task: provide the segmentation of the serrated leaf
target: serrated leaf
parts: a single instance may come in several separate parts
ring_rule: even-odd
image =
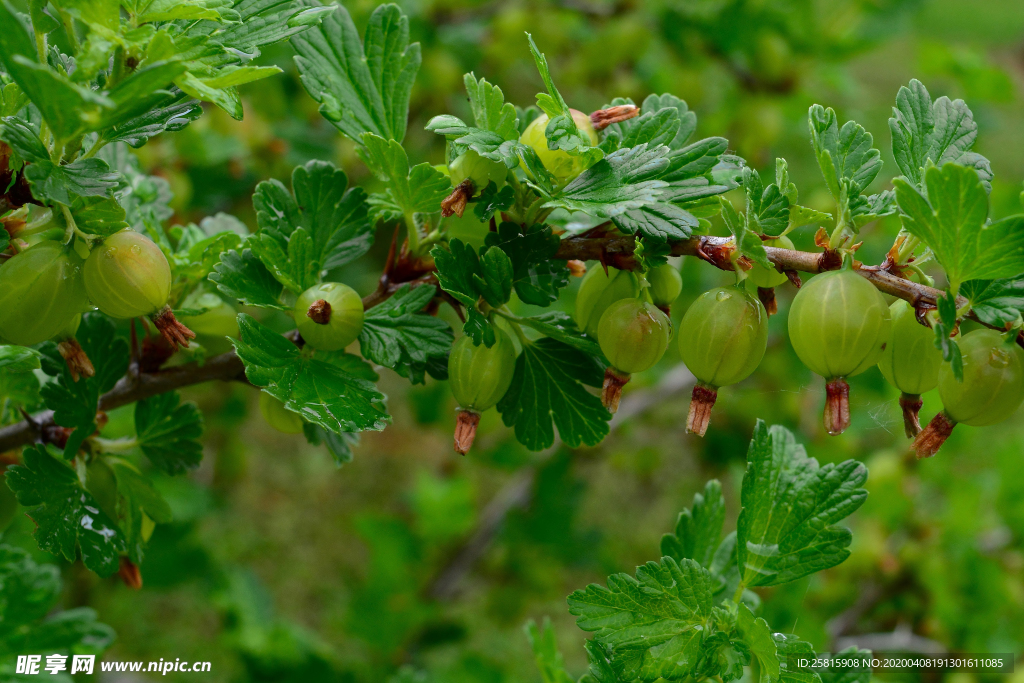
[[[720,157],[728,150],[728,142],[725,138],[717,137],[712,137],[697,141],[684,147],[676,148],[668,155],[669,165],[660,178],[671,183],[701,177],[713,169],[719,163]]]
[[[490,349],[496,342],[496,333],[495,328],[491,323],[489,319],[482,314],[475,307],[467,309],[466,321],[463,326],[463,330],[464,334],[472,338],[474,345],[478,346],[483,345]]]
[[[139,446],[155,467],[170,475],[179,475],[198,467],[202,457],[202,446],[198,440],[203,434],[203,415],[194,403],[188,402],[182,403],[177,392],[172,391],[139,401],[135,406],[134,420]]]
[[[576,591],[567,598],[570,613],[577,616],[577,624],[582,630],[594,632],[594,638],[608,649],[612,667],[623,679],[653,681],[660,677],[670,680],[684,679],[692,674],[698,662],[706,623],[712,613],[714,582],[708,571],[692,560],[685,559],[678,563],[669,556],[658,562],[650,562],[637,568],[635,578],[626,574],[618,574],[608,577],[608,587],[592,584],[585,589]]]
[[[243,304],[289,311],[290,307],[284,305],[279,301],[283,288],[281,284],[250,249],[244,249],[240,252],[232,250],[222,253],[218,262],[209,277],[223,294]]]
[[[870,664],[873,654],[870,650],[862,649],[852,646],[834,654],[834,659],[850,661],[860,660],[860,664],[853,666],[841,666],[836,662],[816,670],[822,683],[869,683],[872,679],[872,668]]]
[[[673,534],[665,534],[661,541],[661,555],[671,557],[678,562],[685,558],[692,559],[706,568],[710,567],[714,554],[720,543],[725,514],[725,505],[720,483],[716,480],[711,480],[706,483],[703,493],[695,494],[692,509],[685,509],[679,514]]]
[[[505,185],[500,191],[492,180],[478,197],[474,198],[474,213],[478,220],[482,222],[489,221],[491,217],[512,207],[515,201],[515,192],[511,185]]]
[[[970,301],[971,309],[983,323],[999,327],[1019,321],[1024,310],[1024,274],[1015,277],[993,280],[973,280],[965,282],[959,292]]]
[[[758,661],[761,673],[760,680],[765,683],[772,681],[777,681],[780,674],[780,663],[775,639],[766,621],[762,618],[756,618],[748,607],[739,603],[736,621],[737,633],[744,644]]]
[[[422,312],[435,295],[436,291],[433,286],[425,285],[414,287],[408,284],[402,286],[386,301],[366,311],[362,330],[359,336],[361,354],[367,359],[386,367],[425,365],[431,357],[445,357],[450,349],[454,336],[449,325],[438,318]]]
[[[604,358],[597,341],[581,332],[572,317],[560,311],[550,311],[540,315],[528,317],[512,317],[512,320],[518,324],[526,326],[539,332],[545,336],[572,347],[591,357]]]
[[[477,80],[472,72],[464,75],[464,82],[477,128],[496,133],[504,140],[513,140],[519,137],[518,125],[515,108],[511,103],[504,102],[504,95],[499,87],[491,84],[484,79]]]
[[[748,463],[742,487],[742,508],[737,525],[737,557],[744,586],[766,586],[782,584],[841,563],[849,556],[850,531],[834,524],[859,508],[868,494],[862,487],[868,473],[863,464],[853,460],[820,466],[816,460],[807,456],[803,446],[797,443],[792,433],[780,426],[768,427],[758,420],[748,451]]]
[[[123,141],[134,148],[142,147],[149,139],[163,132],[177,132],[202,115],[202,108],[197,100],[187,98],[182,94],[165,96],[164,103],[156,106],[140,115],[113,126],[101,132],[101,138],[111,142]]]
[[[667,107],[655,110],[646,110],[637,118],[624,137],[621,144],[622,147],[633,147],[640,144],[647,144],[651,146],[668,145],[675,140],[682,122],[678,110],[674,107]]]
[[[987,191],[991,191],[992,170],[989,162],[985,157],[971,151],[977,137],[977,125],[969,108],[962,99],[951,100],[944,95],[933,102],[925,86],[915,78],[908,85],[900,87],[889,123],[892,139],[892,149],[897,165],[910,182],[923,190],[925,179],[925,170],[930,163],[940,167],[950,162],[973,168]]]
[[[821,683],[821,679],[815,671],[808,667],[802,666],[801,662],[812,662],[817,658],[812,646],[808,643],[791,634],[774,633],[772,637],[775,640],[780,669],[778,681],[782,683]]]
[[[554,444],[554,425],[558,428],[559,437],[566,445],[574,448],[584,444],[590,446],[600,443],[607,434],[610,415],[598,397],[588,392],[582,385],[601,386],[603,379],[603,369],[593,358],[555,339],[541,339],[525,345],[517,360],[511,387],[497,406],[506,426],[515,428],[516,438],[530,450],[539,451]]]
[[[321,104],[320,112],[346,136],[358,143],[362,143],[364,133],[371,133],[387,140],[403,141],[406,130],[410,92],[421,61],[419,43],[410,44],[408,19],[395,4],[379,5],[370,18],[362,45],[348,10],[340,4],[334,12],[324,17],[320,26],[291,40],[297,54],[295,59],[302,83],[313,99]]]
[[[22,505],[31,508],[28,513],[38,526],[35,535],[40,548],[71,561],[76,558],[76,546],[80,551],[84,565],[101,576],[109,576],[118,570],[120,553],[127,551],[124,537],[114,522],[102,512],[90,493],[83,488],[76,473],[71,467],[50,455],[44,446],[38,445],[24,449],[22,465],[8,467],[5,480]]]
[[[467,307],[475,306],[480,296],[474,277],[480,278],[483,274],[476,251],[469,245],[456,238],[449,241],[447,249],[439,245],[434,247],[431,252],[437,271],[438,282],[442,288]]]
[[[746,210],[749,223],[749,229],[760,235],[778,236],[784,233],[789,224],[789,198],[781,191],[779,186],[774,183],[764,187],[758,173],[746,166],[742,171],[743,182],[746,198]]]
[[[496,232],[489,232],[485,238],[485,246],[498,247],[508,255],[512,264],[512,283],[519,298],[525,303],[541,306],[548,306],[558,299],[559,291],[568,284],[569,271],[565,262],[553,260],[561,241],[547,226],[536,224],[525,228],[520,224],[502,221]]]
[[[746,220],[735,210],[730,201],[720,196],[721,214],[724,222],[732,234],[738,256],[744,256],[769,269],[773,267],[767,257],[761,238],[747,227]]]
[[[473,280],[476,288],[487,303],[494,308],[499,308],[509,301],[512,292],[513,276],[512,263],[507,254],[500,247],[490,247],[483,251],[480,260],[481,275],[473,274]]]
[[[370,170],[380,179],[388,183],[386,195],[398,210],[395,214],[386,218],[400,218],[418,213],[433,213],[439,211],[441,202],[451,191],[451,180],[428,163],[422,163],[410,168],[407,154],[400,143],[367,132],[361,139],[363,146],[363,158]]]
[[[542,683],[575,683],[565,670],[563,658],[558,648],[554,630],[549,619],[545,618],[542,627],[538,628],[537,624],[532,620],[527,623],[525,630],[532,649],[537,667],[540,671]]]
[[[0,344],[0,371],[7,373],[14,373],[29,372],[40,367],[40,353],[34,349],[13,345],[6,345]]]
[[[170,507],[149,479],[140,474],[134,466],[122,460],[111,459],[110,465],[116,479],[118,496],[117,505],[118,522],[127,544],[129,557],[135,564],[142,564],[146,542],[144,538],[144,518],[148,517],[154,523],[169,523],[172,518]]]
[[[660,190],[667,187],[667,182],[657,179],[669,165],[668,154],[670,150],[666,146],[650,147],[643,143],[635,148],[619,150],[599,161],[581,174],[543,206],[551,208],[564,208],[571,211],[580,211],[599,218],[609,218],[653,202],[659,198]]]
[[[346,432],[338,433],[330,432],[315,424],[304,422],[303,429],[307,442],[313,445],[325,445],[338,467],[352,461],[353,457],[352,448],[358,445],[359,441],[358,434]]]
[[[66,165],[58,165],[48,161],[39,161],[26,166],[24,173],[32,188],[33,195],[36,199],[70,206],[75,196],[109,196],[118,184],[119,174],[111,172],[107,162],[94,157],[86,159],[79,159]]]
[[[675,205],[661,202],[652,202],[613,217],[612,221],[621,232],[628,234],[640,233],[644,236],[661,241],[689,239],[699,224],[699,220],[688,211]]]
[[[894,190],[887,190],[877,194],[868,196],[861,195],[851,198],[849,203],[850,215],[858,229],[868,223],[883,217],[896,214],[897,208]]]
[[[988,197],[974,169],[947,162],[942,168],[930,167],[925,173],[926,196],[905,179],[894,179],[897,201],[902,212],[904,228],[931,248],[937,260],[944,269],[953,291],[957,291],[962,282],[974,279],[996,279],[1016,276],[1024,272],[1024,215],[1011,216],[988,224]]]
[[[842,178],[851,181],[856,188],[856,193],[863,191],[874,180],[881,168],[882,162],[879,151],[873,148],[873,137],[860,125],[853,121],[848,121],[840,128],[834,111],[815,104],[808,110],[812,144],[828,188],[836,202],[840,200]]]
[[[266,328],[250,316],[243,313],[238,316],[240,339],[232,342],[246,369],[246,376],[254,384],[284,403],[288,409],[300,414],[304,419],[335,433],[352,432],[367,430],[381,431],[391,419],[384,407],[385,396],[378,392],[373,383],[356,377],[333,364],[304,354],[288,340]]]
[[[673,151],[683,147],[696,128],[696,114],[688,109],[686,102],[675,96],[667,93],[660,95],[652,94],[646,97],[640,108],[641,116],[607,127],[605,132],[615,132],[622,142],[618,146],[630,147],[643,142],[668,145]],[[616,98],[609,106],[632,104],[628,99]]]
[[[83,197],[77,196],[72,199],[70,208],[76,227],[81,231],[88,234],[100,236],[109,236],[127,227],[126,213],[123,207],[112,197],[98,196]]]

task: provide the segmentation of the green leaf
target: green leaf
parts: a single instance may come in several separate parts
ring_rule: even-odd
[[[895,214],[897,210],[894,190],[887,190],[880,193],[868,196],[858,194],[849,201],[850,214],[857,229],[879,218]],[[805,213],[813,211],[804,208]]]
[[[322,272],[341,267],[364,255],[373,244],[372,224],[369,219],[365,192],[359,187],[348,188],[348,175],[330,163],[314,160],[293,169],[291,194],[278,180],[263,181],[257,187],[252,199],[260,230],[249,243],[253,251],[285,286],[299,293],[320,281]]]
[[[367,132],[361,139],[363,143],[363,158],[370,170],[380,179],[389,183],[385,195],[397,210],[390,215],[380,215],[386,218],[397,218],[410,217],[416,213],[433,213],[439,211],[441,202],[451,191],[451,180],[428,163],[422,163],[410,168],[407,154],[399,142],[385,139]]]
[[[295,58],[302,82],[308,93],[320,104],[320,112],[345,135],[357,143],[362,143],[364,133],[371,133],[387,140],[402,141],[406,131],[410,92],[421,62],[419,43],[410,45],[408,19],[395,4],[380,5],[371,15],[362,44],[348,11],[340,4],[333,13],[324,17],[321,26],[291,40],[297,54]]]
[[[434,247],[431,252],[437,271],[437,277],[441,288],[467,307],[475,306],[480,296],[475,279],[482,278],[483,274],[476,251],[469,245],[456,238],[449,241],[448,250],[440,245]]]
[[[137,22],[141,24],[155,22],[182,20],[192,21],[205,19],[219,22],[222,18],[219,9],[225,5],[221,0],[151,0],[147,2],[137,3]]]
[[[119,555],[127,550],[125,540],[117,526],[100,508],[90,493],[83,488],[76,473],[71,467],[50,455],[44,446],[38,445],[24,449],[22,465],[9,467],[6,473],[6,482],[22,505],[31,508],[28,513],[38,526],[35,535],[40,548],[71,561],[76,558],[76,546],[80,551],[84,565],[101,576],[109,576],[118,570]]]
[[[515,108],[511,103],[504,102],[504,97],[500,88],[491,84],[484,79],[476,79],[472,72],[464,75],[464,82],[477,128],[498,134],[504,140],[515,140],[520,136]]]
[[[797,636],[788,634],[774,633],[772,638],[775,640],[780,668],[779,683],[822,683],[819,675],[809,667],[801,666],[801,660],[812,662],[816,657],[813,647],[808,643],[800,640]]]
[[[496,185],[492,180],[479,196],[473,200],[474,204],[474,214],[480,222],[486,222],[500,212],[506,211],[512,207],[515,201],[515,192],[511,185],[506,185],[499,191]]]
[[[473,280],[476,287],[486,302],[493,308],[499,308],[509,301],[511,296],[513,279],[512,268],[512,262],[502,249],[498,247],[489,247],[484,251],[480,260],[481,275],[473,274]]]
[[[713,169],[718,163],[720,158],[728,149],[728,142],[725,138],[717,137],[712,137],[697,141],[684,147],[676,148],[668,155],[669,165],[660,178],[671,183],[676,183],[701,177]]]
[[[760,680],[766,683],[770,681],[777,681],[780,674],[780,663],[777,651],[777,644],[772,632],[764,618],[756,618],[747,606],[739,603],[737,612],[736,627],[741,640],[753,656],[757,658],[761,673]]]
[[[156,523],[169,523],[172,518],[170,507],[149,479],[140,474],[134,466],[122,460],[111,458],[109,463],[116,479],[118,496],[117,505],[118,522],[126,540],[129,559],[136,564],[142,564],[146,542],[144,538],[144,516]]]
[[[14,373],[29,372],[40,367],[40,353],[33,349],[20,346],[10,345],[0,345],[0,371],[7,373]]]
[[[603,383],[603,369],[594,358],[554,339],[541,339],[525,345],[517,360],[513,380],[509,390],[497,405],[506,426],[515,428],[516,438],[530,450],[538,451],[550,447],[554,442],[554,426],[557,426],[560,439],[569,447],[592,446],[601,442],[609,431],[607,423],[611,416],[601,403],[600,399],[587,391],[582,384],[598,387]]]
[[[578,617],[577,624],[582,630],[595,632],[594,639],[608,648],[612,667],[621,678],[631,681],[638,679],[652,681],[660,677],[670,680],[684,679],[692,674],[700,656],[703,637],[713,606],[714,581],[708,571],[692,560],[685,559],[678,563],[669,556],[658,562],[650,562],[637,568],[635,578],[623,573],[608,577],[608,587],[592,584],[585,589],[576,591],[567,598],[570,613]]]
[[[87,119],[90,130],[101,130],[129,122],[138,117],[147,115],[153,109],[166,102],[170,93],[165,89],[171,86],[172,82],[183,74],[187,68],[185,64],[179,61],[159,61],[139,68],[108,92],[108,96],[115,106],[111,109],[103,109]]]
[[[963,364],[961,351],[957,342],[953,337],[957,330],[957,315],[956,296],[951,292],[946,292],[947,295],[937,298],[937,307],[939,315],[933,326],[935,337],[934,346],[941,351],[944,361],[950,363],[954,376],[959,382],[963,382]]]
[[[983,323],[999,327],[1018,322],[1024,312],[1024,274],[1015,277],[993,280],[973,280],[963,283],[959,292],[970,301],[971,309]]]
[[[288,409],[298,413],[306,420],[334,433],[353,432],[365,430],[381,431],[390,420],[384,406],[385,397],[377,391],[373,383],[356,377],[333,364],[309,356],[298,349],[290,341],[268,329],[243,312],[238,317],[241,339],[232,341],[239,356],[245,365],[247,378],[254,384],[284,403]]]
[[[600,148],[591,146],[590,139],[581,133],[572,116],[571,111],[555,86],[545,56],[540,52],[531,35],[527,33],[528,42],[536,65],[547,90],[547,94],[537,95],[538,106],[547,113],[550,119],[545,130],[549,149],[560,149],[571,155],[583,158],[586,166],[591,166],[603,157],[604,153]]]
[[[490,320],[473,307],[467,310],[467,318],[463,328],[464,334],[471,337],[476,346],[484,345],[488,348],[492,347],[496,342],[496,331]]]
[[[609,218],[656,201],[667,183],[658,179],[668,166],[668,148],[663,146],[649,148],[645,143],[634,148],[619,150],[599,161],[581,174],[558,193],[545,207],[580,211],[599,218]]]
[[[992,170],[989,162],[985,157],[971,151],[977,137],[977,125],[969,108],[962,99],[952,100],[944,96],[933,102],[925,86],[914,78],[908,85],[900,88],[889,124],[892,137],[892,149],[897,165],[906,178],[920,189],[924,189],[925,171],[930,164],[941,167],[950,162],[973,168],[987,191],[991,191]]]
[[[33,196],[37,199],[71,206],[75,196],[109,196],[118,183],[119,174],[111,172],[107,162],[94,157],[86,159],[79,159],[67,165],[56,165],[49,161],[39,161],[26,166],[24,173],[32,188]]]
[[[540,629],[533,620],[529,621],[524,629],[532,648],[537,666],[541,673],[542,683],[575,683],[565,670],[563,658],[558,648],[555,633],[549,619],[545,618]]]
[[[699,220],[688,211],[672,204],[661,202],[652,202],[613,217],[611,220],[620,231],[627,234],[639,233],[646,237],[661,241],[689,239],[699,224]]]
[[[426,285],[416,287],[406,284],[401,287],[386,301],[366,311],[362,330],[359,336],[361,354],[369,360],[389,368],[396,368],[400,366],[425,366],[431,357],[447,357],[454,336],[449,325],[438,318],[422,312],[437,293],[434,287]]]
[[[227,24],[214,24],[202,21],[189,35],[197,35],[211,30],[211,39],[226,48],[207,60],[215,66],[238,59],[237,54],[258,55],[261,48],[281,42],[319,25],[324,18],[335,11],[335,6],[310,6],[302,0],[236,0],[231,9],[238,14],[238,22]]]
[[[862,487],[868,474],[864,465],[854,460],[820,466],[816,460],[807,456],[803,446],[797,443],[792,433],[780,426],[768,427],[758,420],[748,451],[748,463],[742,486],[742,508],[737,525],[737,557],[744,586],[768,586],[782,584],[841,563],[849,556],[850,531],[834,524],[859,508],[868,494]]]
[[[127,227],[126,212],[114,198],[103,196],[95,196],[83,197],[77,196],[72,199],[70,208],[76,227],[81,231],[88,234],[100,236],[109,236]]]
[[[489,232],[485,238],[485,246],[490,247],[500,247],[512,261],[512,283],[521,302],[540,306],[547,306],[556,301],[560,290],[568,284],[569,271],[565,262],[552,259],[559,248],[560,240],[549,227],[537,224],[525,228],[520,224],[502,221],[496,232]]]
[[[588,656],[589,672],[580,679],[579,683],[624,683],[612,666],[610,650],[594,639],[589,639],[583,644]]]
[[[155,467],[170,475],[178,475],[198,467],[202,457],[202,446],[198,440],[203,434],[203,415],[194,403],[181,401],[177,392],[172,391],[139,401],[135,408],[134,419],[139,446]]]
[[[190,97],[212,103],[224,111],[236,120],[242,120],[244,112],[238,90],[233,86],[222,88],[211,85],[208,81],[189,72],[175,78],[174,85]]]
[[[834,199],[838,202],[841,196],[841,183],[844,178],[852,183],[856,190],[850,194],[859,194],[874,180],[882,166],[880,152],[873,148],[873,137],[859,124],[850,120],[840,128],[834,111],[815,104],[808,110],[812,144],[827,185]]]
[[[16,115],[23,107],[29,103],[28,97],[24,94],[19,86],[15,83],[10,83],[0,87],[0,118]]]
[[[308,443],[315,446],[324,445],[334,460],[338,467],[352,461],[353,457],[352,448],[360,443],[358,434],[346,432],[338,433],[330,432],[315,424],[304,422],[303,431]]]
[[[233,250],[224,252],[209,277],[224,295],[246,305],[286,310],[291,308],[282,304],[279,299],[283,289],[281,284],[250,249],[244,249],[240,252]]]
[[[711,480],[706,483],[703,493],[695,494],[692,509],[684,509],[678,516],[674,534],[665,534],[661,541],[661,555],[671,557],[678,562],[685,558],[693,559],[704,567],[710,567],[714,554],[720,543],[725,514],[725,505],[720,483],[716,480]]]
[[[773,183],[764,188],[758,172],[746,167],[742,171],[743,182],[746,198],[746,209],[750,230],[760,235],[778,236],[784,233],[788,227],[790,222],[789,199],[780,189],[779,185]]]
[[[738,256],[744,256],[768,269],[773,268],[767,256],[761,238],[747,227],[746,219],[738,214],[730,201],[720,196],[721,212],[723,220],[733,236],[733,240],[736,245]]]
[[[1024,272],[1024,215],[1011,216],[988,224],[988,197],[976,172],[971,168],[948,163],[941,168],[931,166],[925,173],[926,196],[904,179],[895,178],[896,198],[903,215],[903,227],[929,246],[944,269],[954,294],[964,281],[975,279],[996,279],[1016,276]]]
[[[202,107],[196,100],[183,97],[182,95],[171,95],[164,98],[163,103],[136,117],[115,125],[101,133],[103,139],[113,142],[122,141],[134,148],[142,147],[149,139],[163,132],[177,132],[202,115]]]
[[[597,358],[603,358],[603,354],[597,341],[580,332],[571,316],[560,311],[550,311],[540,315],[529,317],[512,316],[509,318],[518,324],[526,326],[539,332],[545,336],[572,347],[589,356]]]
[[[115,635],[111,628],[96,621],[96,612],[89,608],[51,611],[61,594],[61,582],[58,567],[52,564],[37,564],[25,550],[0,544],[0,653],[7,655],[29,652],[41,652],[70,654],[101,653],[113,643]],[[10,666],[0,666],[0,676],[5,676],[4,680],[27,680],[31,679],[7,677],[13,674],[13,660]]]

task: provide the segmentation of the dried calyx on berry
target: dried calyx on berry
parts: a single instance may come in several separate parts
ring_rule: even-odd
[[[981,329],[965,334],[959,342],[963,364],[963,381],[957,381],[949,363],[943,363],[938,370],[938,389],[944,408],[914,440],[912,447],[919,457],[930,457],[938,451],[958,423],[974,426],[989,426],[1003,421],[1010,417],[1024,401],[1024,350],[1016,345],[1012,335],[1004,335],[991,329]]]
[[[605,373],[602,394],[602,403],[613,413],[617,411],[623,387],[630,379],[631,374],[649,369],[661,359],[667,348],[671,332],[671,322],[652,302],[635,298],[618,300],[609,306],[601,316],[597,334],[600,347],[610,364]]]
[[[755,262],[747,274],[747,280],[754,289],[759,299],[769,315],[776,315],[778,308],[774,288],[783,284],[789,280],[788,276],[774,267],[767,268]],[[785,235],[763,241],[763,246],[794,250],[796,245]]]
[[[560,184],[565,184],[574,179],[587,168],[583,157],[571,155],[562,149],[550,146],[546,134],[546,130],[550,120],[546,114],[541,114],[527,126],[520,138],[521,143],[532,148],[547,171],[551,173]],[[570,109],[571,115],[581,134],[589,139],[591,146],[597,146],[600,141],[589,115],[574,109]]]
[[[742,285],[716,288],[702,294],[687,310],[680,323],[678,336],[680,353],[683,361],[698,380],[693,390],[686,430],[701,436],[705,434],[717,395],[718,388],[743,381],[758,367],[766,350],[768,329],[768,315],[760,301],[745,290]]]
[[[831,436],[842,433],[850,424],[848,377],[861,373],[877,363],[888,342],[890,331],[890,313],[883,297],[874,286],[847,266],[841,270],[827,272],[814,277],[799,290],[792,304],[788,321],[790,341],[799,359],[813,371],[826,379],[826,400],[824,412],[824,427]]]
[[[879,371],[889,383],[902,392],[899,401],[903,415],[906,437],[913,438],[920,432],[919,411],[923,404],[921,394],[934,389],[938,382],[939,369],[942,364],[942,354],[934,345],[934,333],[930,327],[918,321],[916,310],[904,300],[898,300],[890,306],[891,327],[889,341],[878,362]]]
[[[89,378],[95,376],[95,369],[90,359],[75,337],[81,321],[80,313],[72,321],[58,336],[57,350],[64,360],[73,380],[77,382],[81,377]]]
[[[627,298],[637,298],[640,294],[640,282],[633,272],[610,267],[604,268],[598,266],[588,270],[580,285],[575,304],[575,318],[578,328],[592,337],[597,335],[598,325],[603,314],[612,303]]]
[[[293,310],[293,314],[300,334],[305,342],[315,349],[325,351],[334,351],[343,349],[356,340],[362,330],[364,317],[363,303],[357,292],[350,287],[341,283],[323,283],[309,288],[298,297]]]
[[[515,348],[511,339],[502,329],[494,328],[496,341],[490,348],[485,345],[474,345],[472,337],[464,336],[454,342],[448,363],[449,385],[459,405],[454,437],[454,451],[464,455],[472,448],[481,413],[497,404],[509,389],[514,375],[516,359]]]
[[[455,159],[449,166],[449,174],[454,188],[452,192],[441,204],[442,217],[456,215],[461,218],[469,201],[478,196],[493,181],[499,190],[505,185],[508,172],[507,168],[502,162],[492,160],[482,156],[470,148]]]
[[[44,241],[14,256],[0,266],[0,337],[10,343],[26,346],[30,346],[54,337],[71,324],[78,315],[88,307],[81,275],[82,261],[74,251],[55,241]]]

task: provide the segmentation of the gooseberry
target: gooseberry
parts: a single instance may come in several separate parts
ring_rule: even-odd
[[[275,429],[286,434],[297,434],[303,432],[303,421],[300,415],[288,409],[283,402],[267,393],[262,391],[260,393],[259,405],[261,413],[268,424]]]
[[[44,241],[14,256],[0,267],[0,337],[11,343],[26,346],[37,344],[56,335],[72,323],[73,319],[88,307],[82,282],[81,259],[72,251],[55,241]]]
[[[783,273],[773,267],[769,269],[755,262],[747,274],[750,281],[755,286],[761,288],[773,288],[781,285],[788,281],[788,277]],[[780,237],[767,240],[763,242],[763,246],[788,249],[792,250],[796,247],[791,240],[786,236],[780,236]]]
[[[596,336],[601,316],[611,304],[621,299],[638,297],[640,293],[640,285],[637,277],[633,272],[626,270],[621,271],[612,267],[605,268],[596,267],[588,270],[580,285],[575,304],[575,318],[579,329],[591,336]]]
[[[85,262],[84,271],[85,288],[90,300],[102,312],[114,318],[130,318],[158,313],[165,305],[170,292],[171,274],[167,259],[158,246],[146,236],[131,230],[123,230],[108,237],[100,244],[94,247]]]
[[[650,268],[646,276],[650,286],[649,291],[653,303],[664,311],[677,299],[682,290],[682,278],[679,270],[670,264],[666,263]]]
[[[573,156],[562,149],[550,149],[546,135],[549,118],[546,114],[541,114],[527,126],[520,138],[520,142],[532,148],[544,166],[562,185],[575,178],[586,169],[584,158],[577,156]],[[597,146],[599,142],[598,135],[588,115],[572,108],[571,114],[581,134],[587,138],[592,146]]]
[[[513,378],[516,360],[515,349],[511,339],[502,329],[494,328],[496,342],[490,347],[474,344],[471,336],[462,336],[453,345],[448,363],[449,385],[460,407],[454,437],[454,450],[463,455],[469,451],[475,438],[476,429],[482,412],[496,405],[508,390]]]
[[[824,273],[813,278],[799,290],[792,304],[788,321],[790,341],[799,359],[813,371],[826,379],[826,400],[824,418],[826,431],[834,436],[849,427],[849,389],[846,378],[859,374],[877,363],[888,341],[891,327],[889,309],[883,297],[873,285],[849,268]]]
[[[683,361],[698,381],[693,390],[686,431],[704,436],[709,422],[711,410],[716,400],[718,388],[742,381],[757,368],[766,350],[768,329],[768,315],[760,301],[738,285],[715,288],[704,293],[688,308],[681,321],[678,336],[680,353]]]
[[[892,385],[901,391],[900,404],[904,418],[906,435],[911,439],[921,431],[918,415],[922,403],[920,395],[935,388],[938,382],[939,369],[942,364],[942,353],[934,346],[934,333],[929,327],[918,322],[915,309],[908,303],[900,298],[890,306],[891,327],[889,341],[878,362],[878,367],[884,378]]]
[[[221,337],[227,336],[237,338],[239,333],[237,321],[237,312],[234,307],[224,301],[215,294],[207,292],[196,298],[194,302],[198,307],[208,309],[195,316],[182,316],[180,321],[198,334]]]
[[[308,289],[300,295],[296,301],[293,312],[299,332],[306,343],[317,350],[332,351],[344,349],[358,337],[362,329],[364,313],[362,301],[358,294],[350,287],[341,283],[322,283]]]
[[[655,365],[665,353],[670,336],[671,322],[653,303],[634,298],[615,301],[602,314],[598,328],[598,340],[602,351],[610,363],[605,374],[602,396],[603,403],[612,413],[616,412],[623,387],[629,380],[632,373],[641,372]]]
[[[493,181],[499,190],[505,185],[508,169],[502,162],[492,160],[482,156],[472,149],[468,149],[449,165],[450,176],[453,186],[457,186],[468,180],[473,183],[473,192],[471,196],[477,196]]]
[[[1024,350],[997,331],[989,329],[979,329],[964,335],[959,342],[963,365],[963,382],[957,380],[949,363],[943,363],[938,370],[938,389],[944,408],[915,439],[913,446],[919,457],[928,457],[936,453],[958,423],[974,426],[987,426],[1006,420],[1016,411],[1024,400]]]

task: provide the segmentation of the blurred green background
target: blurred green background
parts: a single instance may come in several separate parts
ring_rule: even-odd
[[[443,382],[414,387],[387,370],[381,372],[395,424],[383,433],[364,435],[353,462],[337,470],[326,452],[268,428],[259,415],[256,392],[244,386],[208,385],[186,392],[208,416],[204,465],[188,478],[157,481],[174,511],[175,523],[157,528],[142,568],[144,589],[134,593],[115,579],[101,581],[78,565],[65,565],[65,607],[92,605],[120,637],[105,659],[208,659],[212,675],[170,674],[166,680],[471,682],[540,681],[522,627],[528,619],[552,618],[571,673],[584,673],[583,638],[563,602],[570,591],[658,556],[658,540],[709,477],[722,480],[734,522],[747,442],[756,417],[791,428],[822,463],[856,457],[869,464],[869,501],[853,518],[852,558],[834,569],[762,594],[767,621],[828,651],[858,636],[909,632],[957,652],[1024,652],[1024,414],[984,431],[961,426],[935,459],[909,461],[895,392],[874,369],[852,380],[853,427],[840,437],[826,437],[820,424],[823,384],[797,361],[786,340],[785,315],[794,290],[785,286],[760,372],[721,393],[706,439],[684,434],[689,392],[674,343],[662,363],[629,384],[626,401],[633,413],[599,448],[531,454],[516,443],[493,410],[485,414],[476,448],[463,459],[450,450],[455,404]],[[556,82],[571,106],[589,112],[616,97],[672,92],[698,113],[698,136],[726,135],[733,151],[767,174],[778,157],[786,157],[805,204],[832,210],[808,143],[806,109],[818,102],[867,127],[887,162],[874,189],[886,188],[894,170],[887,121],[898,87],[917,76],[937,95],[966,98],[980,126],[977,150],[993,161],[993,215],[1017,212],[1024,169],[1024,4],[1019,0],[783,0],[525,1],[424,0],[400,2],[424,51],[414,96],[407,145],[413,161],[443,162],[443,140],[422,130],[431,115],[468,112],[461,75],[469,70],[502,86],[507,100],[526,107],[541,88],[523,33],[530,31],[551,60]],[[227,212],[256,228],[250,197],[256,183],[271,176],[287,181],[292,167],[314,157],[339,162],[356,182],[373,183],[349,144],[322,118],[299,84],[287,45],[261,56],[287,73],[245,88],[246,120],[236,123],[215,109],[182,132],[155,140],[138,152],[146,169],[170,181],[178,223]],[[695,260],[680,262],[686,286],[672,313],[676,320],[699,292],[731,278]],[[337,275],[367,294],[378,276],[388,239],[381,234],[372,257]],[[900,226],[893,219],[866,228],[863,261],[878,262]],[[3,538],[53,562],[35,547],[30,519],[19,515]],[[361,27],[375,3],[361,0],[344,3]],[[927,395],[923,417],[939,410],[937,396]],[[111,429],[130,416],[114,411]],[[571,311],[573,285],[560,304]]]

